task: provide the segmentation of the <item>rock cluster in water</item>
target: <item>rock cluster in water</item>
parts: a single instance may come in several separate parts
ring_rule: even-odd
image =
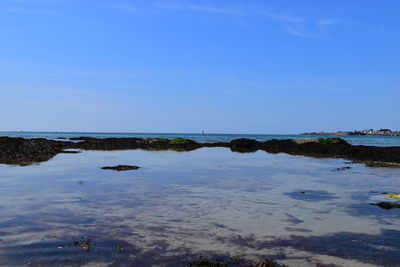
[[[245,153],[261,150],[271,153],[285,153],[293,155],[299,155],[315,157],[343,158],[358,162],[364,163],[368,166],[381,167],[400,167],[400,147],[354,146],[339,138],[321,138],[276,140],[276,139],[263,142],[255,140],[242,138],[228,142],[206,143],[199,143],[192,140],[181,138],[172,139],[152,138],[93,138],[89,137],[71,138],[70,141],[59,141],[44,139],[30,139],[6,137],[0,137],[0,163],[6,164],[25,165],[47,161],[59,153],[67,153],[66,149],[101,150],[127,150],[134,149],[189,151],[205,147],[223,147],[230,148],[232,151]]]

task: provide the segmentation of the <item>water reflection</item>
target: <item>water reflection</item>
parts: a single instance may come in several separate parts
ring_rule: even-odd
[[[343,159],[316,159],[279,154],[273,155],[262,152],[246,154],[233,153],[224,148],[208,148],[185,153],[167,151],[155,152],[143,151],[85,152],[78,154],[61,154],[50,161],[39,165],[23,167],[0,166],[0,261],[6,265],[27,264],[35,265],[50,264],[79,265],[83,264],[150,265],[152,261],[162,265],[177,264],[183,266],[200,255],[217,255],[236,254],[245,255],[247,260],[259,260],[268,256],[288,265],[316,265],[322,263],[352,266],[363,263],[396,265],[395,257],[399,257],[400,246],[391,236],[398,237],[400,225],[400,209],[384,210],[368,204],[384,200],[384,195],[370,191],[382,192],[391,191],[400,186],[400,169],[370,168],[355,163],[350,170],[335,172],[331,170],[343,166]],[[120,172],[103,171],[100,167],[122,164],[142,166],[139,170]],[[93,240],[95,244],[88,252],[75,245],[82,237]]]

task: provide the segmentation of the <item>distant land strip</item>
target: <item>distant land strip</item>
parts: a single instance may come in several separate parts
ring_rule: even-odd
[[[348,131],[328,132],[312,132],[302,133],[302,135],[331,135],[344,136],[351,135],[362,136],[366,135],[373,136],[400,136],[400,131],[396,131],[388,129],[382,129],[378,130],[370,129],[368,130],[352,131]]]

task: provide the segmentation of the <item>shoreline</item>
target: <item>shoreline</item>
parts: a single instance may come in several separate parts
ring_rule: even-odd
[[[377,131],[368,132],[364,131],[356,131],[352,132],[344,131],[341,131],[337,132],[309,132],[299,134],[301,135],[318,135],[337,136],[373,136],[392,137],[400,137],[400,132],[396,131],[391,132],[393,131],[387,132],[388,131],[383,132]]]
[[[147,150],[173,150],[179,152],[186,152],[201,148],[212,147],[220,147],[229,148],[232,152],[247,153],[255,152],[259,150],[274,154],[281,153],[319,158],[341,158],[350,160],[356,163],[363,163],[371,167],[400,167],[400,147],[380,147],[374,146],[352,145],[340,138],[312,138],[279,140],[275,139],[263,142],[252,139],[241,138],[233,140],[229,142],[199,143],[190,139],[180,138],[171,139],[157,138],[100,138],[86,137],[70,138],[65,141],[58,141],[41,138],[28,139],[12,137],[0,137],[0,164],[17,165],[24,166],[47,161],[60,153],[77,153],[77,151],[71,151],[68,149],[97,150],[103,151],[140,149]]]

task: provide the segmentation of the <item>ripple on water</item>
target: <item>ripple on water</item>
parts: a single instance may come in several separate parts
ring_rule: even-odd
[[[318,190],[295,190],[295,191],[284,193],[284,195],[286,195],[293,199],[298,200],[306,201],[310,202],[314,202],[328,200],[336,199],[339,198],[332,193],[326,191]]]

